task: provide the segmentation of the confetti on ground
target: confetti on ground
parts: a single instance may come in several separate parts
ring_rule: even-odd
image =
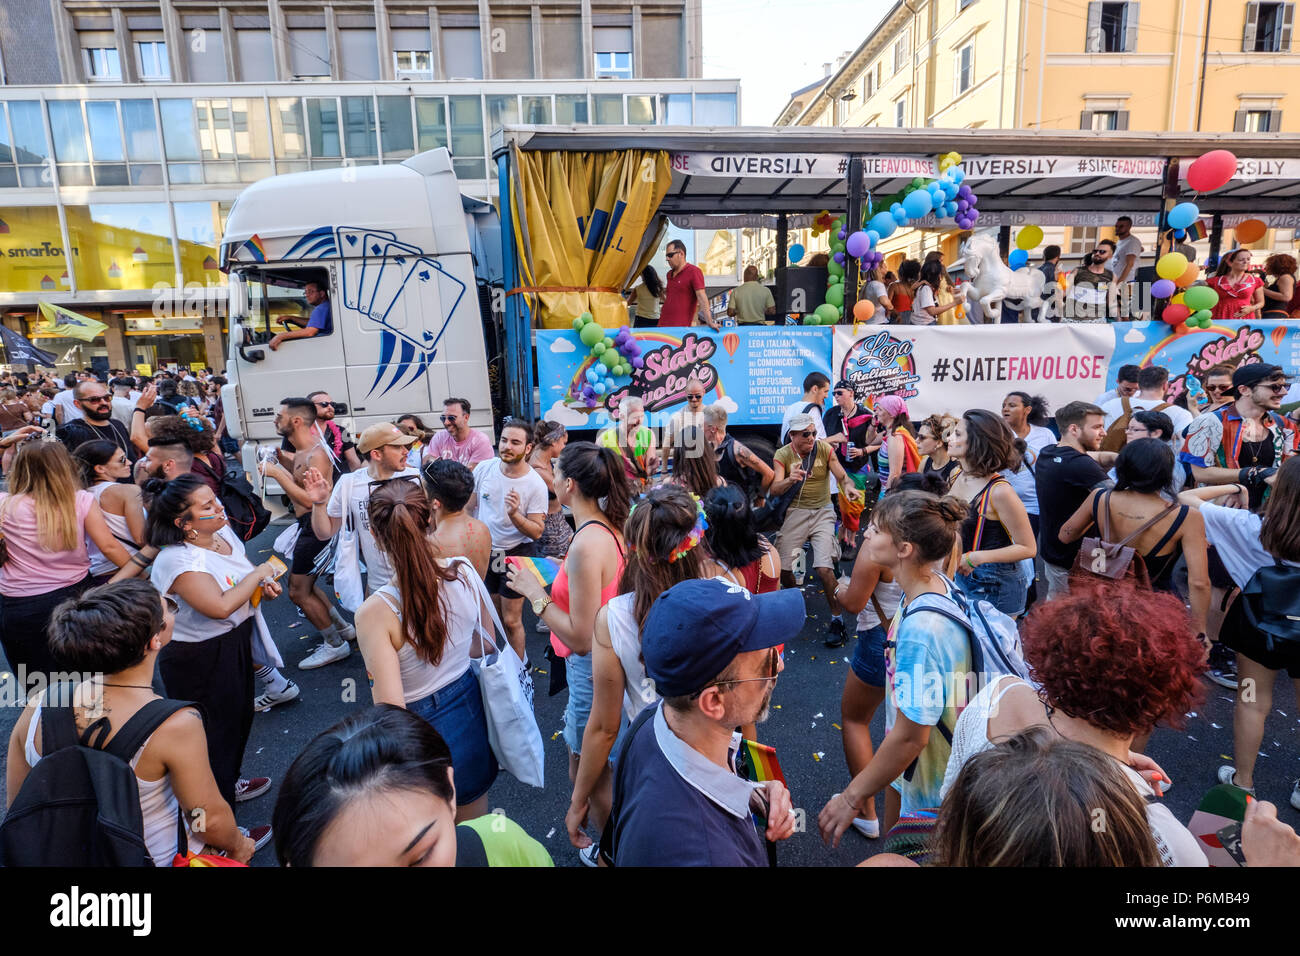
[[[834,664],[838,663],[838,661],[833,659],[829,661],[830,664]]]
[[[299,621],[300,622],[293,622],[286,626],[290,629],[294,629],[303,626],[303,622]]]
[[[554,740],[560,736],[561,733],[562,732],[558,731],[552,734],[551,740]]]
[[[821,712],[819,712],[814,715],[814,719],[821,718],[825,715]]]
[[[264,748],[259,747],[255,753],[255,755],[261,754],[263,752]]]
[[[1191,735],[1187,735],[1188,739],[1194,742],[1198,740],[1197,738]]]
[[[815,655],[810,655],[810,660],[815,660],[817,659]]]
[[[1278,741],[1273,741],[1273,746],[1276,747],[1280,747],[1280,745]]]
[[[819,763],[824,755],[824,752],[817,752],[813,754],[813,759]]]
[[[811,723],[811,727],[814,728],[817,726],[816,721],[814,721]]]
[[[842,727],[838,724],[836,723],[832,723],[832,725],[835,729],[840,730],[842,731]]]
[[[1287,717],[1288,715],[1284,712],[1280,710],[1276,711],[1283,717]]]
[[[286,729],[282,732],[287,735],[289,733],[288,729]]]
[[[1268,757],[1269,755],[1265,752],[1261,750],[1260,752],[1259,750],[1259,756],[1264,757]]]
[[[1229,755],[1220,753],[1219,757],[1222,759],[1231,761],[1232,759]]]
[[[1212,722],[1211,725],[1213,729],[1222,729],[1222,726],[1216,723]]]
[[[542,675],[547,675],[548,672],[539,668],[535,668],[535,673]]]
[[[546,839],[550,839],[556,831],[554,827],[549,830],[546,836]]]
[[[1198,716],[1197,712],[1191,712],[1184,715],[1188,718],[1195,718]]]
[[[773,708],[776,709],[781,709],[781,705],[777,704],[778,705],[773,705]]]
[[[1233,698],[1230,697],[1220,696],[1220,699],[1226,701],[1230,703],[1234,702]]]

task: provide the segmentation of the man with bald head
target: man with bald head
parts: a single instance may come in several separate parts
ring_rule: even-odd
[[[754,325],[765,324],[767,318],[775,315],[776,311],[775,303],[771,290],[759,283],[759,269],[752,265],[746,268],[743,275],[744,283],[732,291],[728,305],[727,315],[735,318],[739,325]]]
[[[56,429],[56,437],[72,452],[83,443],[95,440],[105,440],[117,445],[125,454],[129,462],[133,463],[140,455],[131,441],[128,429],[118,420],[112,417],[112,396],[107,386],[95,379],[79,382],[72,390],[74,407],[81,416],[68,421]]]

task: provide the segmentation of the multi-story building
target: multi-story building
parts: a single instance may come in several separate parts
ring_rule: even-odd
[[[1230,0],[1146,0],[1142,3],[1063,0],[901,0],[889,10],[861,44],[819,83],[796,93],[777,119],[777,125],[1054,129],[1128,130],[1155,132],[1210,131],[1271,132],[1300,130],[1300,100],[1289,89],[1300,80],[1300,52],[1291,41],[1295,3]],[[1081,254],[1110,233],[1105,225],[1048,229],[1048,241],[1060,242],[1067,256]],[[889,241],[892,252],[907,247],[909,254],[944,245],[955,252],[952,232],[925,235],[910,230]],[[1293,246],[1290,228],[1284,236],[1271,231],[1258,245],[1266,249]],[[1150,252],[1154,232],[1137,230]],[[938,139],[930,152],[947,149]]]
[[[217,268],[218,247],[227,211],[246,184],[276,173],[400,161],[421,150],[447,146],[465,194],[495,200],[496,172],[488,151],[492,129],[508,123],[735,125],[739,113],[737,80],[703,80],[699,0],[601,3],[597,0],[410,2],[403,0],[192,2],[188,0],[0,0],[0,310],[7,325],[31,335],[37,300],[48,299],[105,322],[110,329],[92,343],[37,338],[39,344],[83,365],[97,359],[110,367],[223,362],[224,278]]]

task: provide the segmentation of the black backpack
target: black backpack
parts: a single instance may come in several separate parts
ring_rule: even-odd
[[[27,776],[0,827],[0,866],[120,867],[171,866],[171,860],[153,861],[144,841],[138,784],[129,762],[148,738],[168,718],[191,702],[158,699],[140,709],[105,747],[99,746],[109,730],[107,717],[99,718],[78,738],[71,701],[73,684],[50,689],[46,697],[68,705],[41,708],[42,758]],[[178,851],[186,848],[185,820],[178,814]]]
[[[223,461],[223,471],[219,476],[203,459],[196,456],[194,464],[218,481],[219,489],[218,495],[231,528],[242,541],[247,542],[259,535],[269,524],[271,515],[242,471]]]
[[[1268,652],[1274,652],[1278,644],[1284,645],[1283,650],[1300,650],[1300,568],[1288,565],[1275,558],[1275,564],[1258,569],[1241,591],[1242,610],[1247,621],[1263,638]]]

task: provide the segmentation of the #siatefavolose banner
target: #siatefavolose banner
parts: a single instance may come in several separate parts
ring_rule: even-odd
[[[1300,375],[1300,321],[1290,320],[1257,321],[1221,320],[1206,329],[1198,329],[1179,335],[1162,322],[1116,324],[1116,342],[1106,387],[1114,387],[1117,370],[1123,364],[1167,367],[1171,376],[1166,396],[1172,401],[1187,393],[1189,410],[1205,401],[1201,383],[1206,371],[1217,364],[1235,365],[1260,362],[1281,366],[1293,380]],[[1296,399],[1288,395],[1287,403]]]
[[[1076,400],[1092,401],[1104,389],[1115,343],[1117,325],[1020,324],[967,326],[859,326],[856,333],[851,326],[834,326],[834,380],[846,379],[854,384],[859,400],[870,405],[878,394],[897,394],[905,398],[914,423],[931,414],[956,414],[973,407],[999,411],[1003,399],[1010,390],[1045,396],[1051,408]]]
[[[831,376],[831,327],[762,326],[726,328],[716,333],[706,327],[635,329],[635,339],[640,348],[642,364],[629,375],[615,380],[615,389],[598,396],[590,406],[580,395],[589,369],[595,364],[589,350],[573,330],[537,330],[536,341],[539,386],[544,419],[575,428],[604,428],[613,422],[610,413],[624,396],[642,397],[647,411],[646,424],[656,428],[666,426],[673,413],[686,408],[687,380],[694,378],[705,385],[705,404],[720,403],[727,411],[729,424],[780,424],[785,408],[802,397],[804,377],[815,370]]]

